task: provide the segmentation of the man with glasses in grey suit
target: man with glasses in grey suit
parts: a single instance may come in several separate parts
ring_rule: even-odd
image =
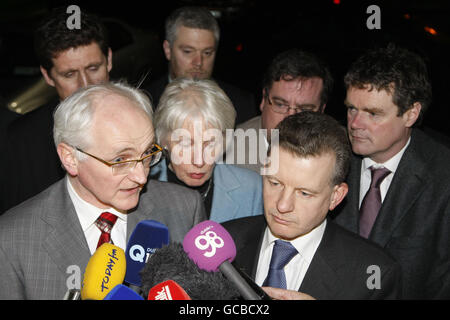
[[[114,216],[115,222],[110,232],[111,242],[125,250],[128,238],[139,221],[149,219],[158,221],[168,226],[170,241],[182,242],[186,232],[205,217],[204,207],[197,192],[171,184],[152,180],[147,183],[150,167],[160,159],[161,149],[156,143],[152,121],[152,107],[147,97],[139,91],[124,84],[112,83],[92,86],[81,89],[61,103],[54,114],[54,138],[57,151],[62,164],[67,173],[65,178],[57,182],[41,193],[6,212],[0,219],[0,299],[62,299],[68,288],[71,271],[78,267],[83,274],[90,257],[95,251],[102,233],[96,225],[96,219],[106,211]]]

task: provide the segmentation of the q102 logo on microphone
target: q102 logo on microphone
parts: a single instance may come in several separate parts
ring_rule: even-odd
[[[201,235],[195,238],[195,245],[199,250],[204,251],[209,249],[210,247],[210,251],[205,252],[204,255],[205,256],[209,258],[213,257],[216,253],[216,248],[221,248],[224,246],[224,242],[222,238],[218,236],[217,235],[214,231],[208,231],[203,235]]]

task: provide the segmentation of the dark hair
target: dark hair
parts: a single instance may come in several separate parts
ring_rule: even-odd
[[[81,29],[69,29],[67,26],[67,20],[70,14],[66,13],[66,8],[55,8],[37,27],[34,33],[34,43],[36,55],[41,66],[49,72],[53,66],[52,58],[54,58],[60,53],[70,48],[74,48],[91,44],[92,42],[96,42],[105,56],[108,57],[108,42],[106,29],[97,16],[81,11]]]
[[[333,89],[333,78],[328,68],[324,62],[313,54],[297,49],[290,49],[279,54],[274,58],[263,76],[263,88],[269,91],[274,82],[282,80],[289,81],[299,78],[307,78],[318,77],[323,80],[323,86],[320,97],[321,108],[326,104]]]
[[[175,10],[167,17],[165,24],[165,30],[166,34],[165,37],[168,42],[172,46],[177,34],[177,30],[179,26],[184,26],[190,28],[198,29],[202,29],[210,31],[214,34],[216,48],[218,44],[220,36],[220,29],[218,23],[214,17],[207,8],[199,7],[187,7],[182,7]]]
[[[419,55],[390,43],[387,47],[372,49],[368,51],[355,61],[351,66],[344,78],[344,82],[347,89],[354,87],[360,89],[379,90],[384,90],[392,94],[392,101],[398,108],[398,116],[402,115],[413,106],[414,102],[420,102],[422,107],[419,118],[415,123],[419,125],[422,120],[423,114],[430,105],[432,98],[432,89],[425,63]]]
[[[334,154],[336,157],[334,173],[331,179],[331,185],[338,185],[344,182],[349,169],[351,156],[351,150],[345,128],[338,123],[335,119],[328,115],[321,113],[305,111],[287,117],[278,124],[277,129],[279,129],[279,147],[289,152],[297,157],[303,158],[320,156],[327,153]]]

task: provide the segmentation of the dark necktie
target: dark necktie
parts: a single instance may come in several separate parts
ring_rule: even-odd
[[[97,219],[94,224],[101,230],[101,234],[97,245],[97,248],[101,246],[104,243],[112,243],[111,236],[111,230],[113,227],[117,219],[117,216],[111,213],[107,212],[103,212]]]
[[[391,171],[385,168],[381,168],[375,169],[374,167],[370,167],[371,171],[371,182],[370,187],[365,196],[362,202],[360,209],[359,234],[365,238],[368,238],[369,235],[377,216],[382,204],[381,200],[380,185],[384,179]]]
[[[298,253],[294,246],[289,242],[284,241],[280,240],[276,240],[273,248],[269,271],[268,275],[263,284],[263,286],[267,286],[286,289],[287,287],[286,278],[284,270],[285,265]]]

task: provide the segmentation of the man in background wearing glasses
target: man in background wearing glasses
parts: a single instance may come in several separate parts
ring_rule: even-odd
[[[260,173],[261,161],[260,156],[256,156],[256,163],[252,161],[250,155],[259,155],[261,147],[266,149],[271,138],[271,132],[283,119],[292,114],[304,111],[324,112],[325,107],[333,87],[333,79],[326,65],[314,55],[298,49],[292,49],[279,54],[274,58],[263,76],[263,85],[262,100],[260,104],[261,115],[253,118],[236,127],[249,133],[248,129],[256,131],[257,137],[261,129],[268,130],[262,144],[260,139],[258,144],[247,143],[243,144],[235,140],[234,149],[235,164],[241,167],[250,169]],[[239,162],[239,154],[245,154],[245,163]]]
[[[147,182],[150,167],[158,161],[161,155],[161,147],[155,144],[155,137],[152,122],[152,108],[147,96],[138,90],[123,84],[110,83],[81,89],[60,104],[54,114],[54,140],[61,163],[66,171],[66,176],[41,193],[6,212],[0,219],[0,288],[0,299],[62,299],[67,290],[68,268],[78,266],[83,273],[90,258],[100,244],[104,232],[97,226],[99,217],[115,220],[110,224],[109,241],[125,250],[128,238],[139,221],[149,219],[161,222],[169,228],[170,241],[182,242],[186,232],[199,222],[205,219],[204,209],[198,193],[176,185],[153,181]]]

